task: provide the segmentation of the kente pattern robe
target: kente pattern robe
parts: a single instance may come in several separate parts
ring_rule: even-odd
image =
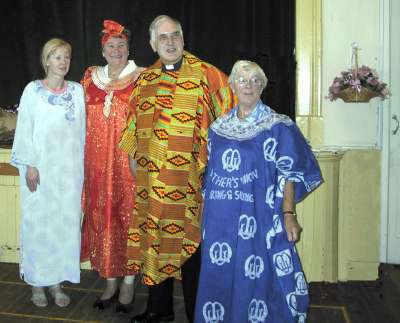
[[[129,231],[128,266],[142,272],[145,283],[149,285],[157,284],[169,277],[180,278],[180,267],[197,250],[200,240],[200,224],[199,211],[202,200],[201,193],[201,178],[206,160],[206,134],[208,126],[223,112],[231,108],[232,94],[225,75],[213,66],[184,51],[182,64],[179,70],[170,72],[162,70],[160,61],[142,73],[132,94],[131,108],[133,112],[122,140],[120,146],[137,160],[136,208]]]

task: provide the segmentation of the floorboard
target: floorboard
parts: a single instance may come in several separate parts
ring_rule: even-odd
[[[55,306],[49,296],[49,306],[45,308],[36,308],[30,300],[31,294],[30,287],[20,280],[18,274],[18,265],[14,264],[0,263],[0,323],[20,323],[24,322],[47,323],[61,322],[70,323],[113,323],[128,322],[131,316],[144,310],[147,297],[147,290],[145,286],[140,285],[136,294],[135,307],[134,311],[128,315],[115,313],[112,308],[102,311],[98,311],[92,308],[92,304],[101,293],[104,286],[104,281],[98,277],[94,271],[82,270],[81,283],[77,285],[65,284],[66,289],[71,299],[71,303],[66,309]],[[389,265],[380,265],[380,279],[372,282],[350,282],[333,284],[327,283],[310,283],[310,295],[311,303],[307,323],[392,323],[400,322],[400,267]],[[186,323],[181,286],[178,282],[175,287],[174,301],[175,303],[176,323]]]

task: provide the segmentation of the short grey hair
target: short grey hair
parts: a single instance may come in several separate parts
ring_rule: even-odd
[[[179,21],[167,15],[159,15],[152,21],[149,28],[149,32],[150,40],[151,42],[155,42],[156,38],[156,30],[157,30],[160,23],[165,20],[169,20],[175,23],[178,28],[178,32],[179,31],[182,38],[183,38],[183,32],[182,27]]]
[[[239,72],[244,71],[248,72],[252,72],[254,71],[255,73],[260,79],[262,83],[262,89],[263,89],[267,86],[268,80],[264,72],[260,66],[256,63],[252,61],[244,60],[238,60],[234,64],[228,79],[229,84],[233,85],[236,79]]]

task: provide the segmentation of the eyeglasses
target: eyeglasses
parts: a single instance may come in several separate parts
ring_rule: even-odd
[[[173,42],[180,40],[182,36],[180,32],[181,31],[176,31],[169,33],[165,33],[158,35],[158,41],[161,43],[166,43],[170,40]]]
[[[262,80],[256,77],[253,77],[249,79],[247,79],[243,77],[239,77],[238,79],[235,79],[235,82],[239,85],[237,86],[243,87],[248,85],[253,86],[260,87],[262,84]]]

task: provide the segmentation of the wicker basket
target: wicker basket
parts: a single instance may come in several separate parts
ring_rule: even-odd
[[[360,92],[352,88],[345,88],[347,89],[341,91],[335,95],[336,97],[340,98],[345,102],[347,103],[352,102],[356,103],[369,102],[372,98],[380,96],[379,95],[379,93],[371,90],[365,87],[362,87]]]

